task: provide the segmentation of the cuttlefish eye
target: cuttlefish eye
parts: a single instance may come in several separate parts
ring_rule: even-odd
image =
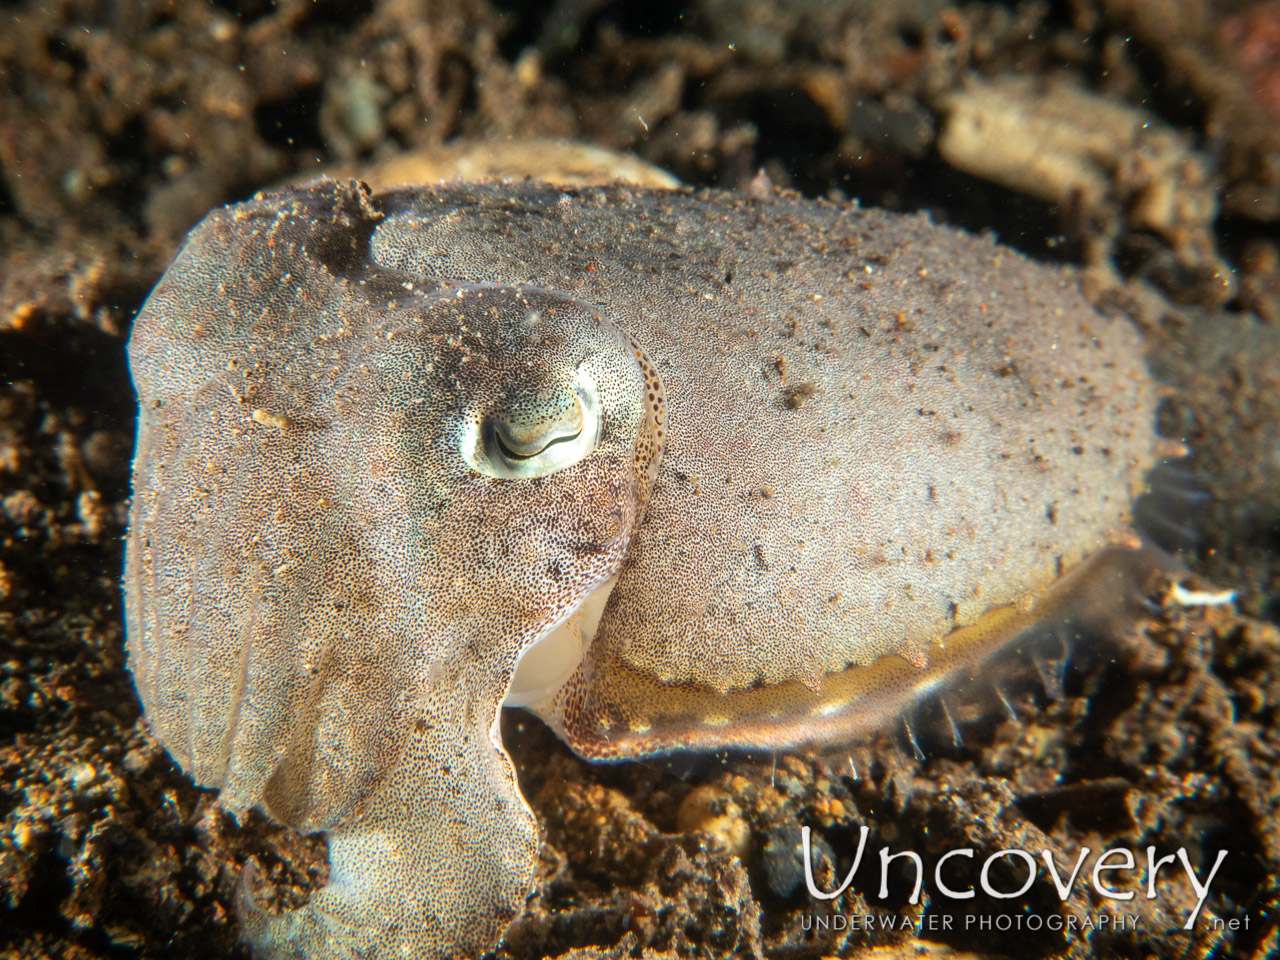
[[[492,404],[480,417],[470,420],[461,440],[461,453],[468,465],[479,473],[501,479],[528,479],[550,475],[577,464],[597,448],[601,437],[602,406],[596,381],[583,365],[576,372],[571,388],[514,392],[510,399]]]

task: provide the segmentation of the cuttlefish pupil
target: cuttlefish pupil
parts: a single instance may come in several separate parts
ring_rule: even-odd
[[[528,479],[553,474],[580,462],[598,447],[602,431],[601,402],[597,385],[587,368],[579,368],[570,392],[566,391],[549,402],[545,396],[514,403],[489,415],[480,427],[479,436],[469,431],[463,443],[463,454],[474,470],[501,479]]]
[[[563,444],[581,437],[585,418],[581,399],[575,395],[572,405],[549,422],[544,420],[529,424],[514,423],[505,419],[493,421],[490,425],[495,443],[505,458],[512,460],[527,460],[540,454],[557,444]]]

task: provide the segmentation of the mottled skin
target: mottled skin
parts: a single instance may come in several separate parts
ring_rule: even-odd
[[[444,288],[377,269],[364,252],[378,213],[360,193],[328,188],[217,211],[198,228],[137,319],[129,352],[142,407],[126,578],[130,665],[150,723],[184,769],[235,812],[259,802],[299,831],[328,831],[332,878],[307,909],[275,923],[250,910],[247,928],[265,956],[344,956],[358,948],[378,956],[431,956],[486,947],[522,905],[536,859],[537,829],[497,740],[496,714],[519,651],[561,618],[619,564],[637,521],[651,462],[636,454],[648,426],[641,366],[620,331],[579,301],[529,288]],[[472,470],[459,451],[468,423],[483,423],[497,410],[520,420],[571,390],[579,365],[589,366],[604,401],[599,443],[588,457],[549,477],[503,482]]]
[[[328,832],[332,879],[306,909],[280,919],[247,909],[248,934],[264,956],[440,957],[486,949],[521,905],[536,860],[537,830],[497,738],[496,716],[520,654],[617,573],[595,644],[569,686],[536,708],[584,756],[633,756],[717,743],[775,747],[846,734],[886,717],[881,676],[923,690],[960,647],[970,668],[1038,617],[1068,617],[1074,587],[1052,590],[1063,571],[1115,566],[1133,502],[1155,457],[1154,396],[1132,328],[1094,313],[1065,279],[989,242],[908,218],[794,199],[521,185],[460,185],[368,196],[350,186],[325,183],[217,211],[198,227],[138,318],[129,352],[142,407],[126,577],[130,662],[150,723],[184,769],[235,812],[259,803],[297,830]],[[772,724],[780,695],[790,709],[827,683],[850,687],[822,725]],[[598,435],[573,431],[598,409]]]

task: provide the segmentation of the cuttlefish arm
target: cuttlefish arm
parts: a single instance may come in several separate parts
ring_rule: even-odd
[[[243,875],[238,906],[245,936],[259,956],[270,958],[389,958],[447,956],[454,952],[479,953],[493,943],[519,911],[529,891],[537,859],[539,832],[537,821],[518,791],[511,762],[499,740],[497,712],[511,669],[459,678],[457,686],[470,692],[459,698],[453,684],[440,684],[427,699],[416,704],[409,735],[398,762],[358,817],[327,832],[330,880],[302,909],[272,915],[256,904],[251,868]]]

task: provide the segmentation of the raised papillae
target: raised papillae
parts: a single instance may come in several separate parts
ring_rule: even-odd
[[[150,725],[181,767],[235,813],[257,804],[295,829],[327,834],[330,881],[302,910],[272,916],[246,900],[243,921],[263,957],[438,958],[487,950],[521,909],[537,860],[538,830],[498,736],[503,701],[533,708],[583,757],[607,759],[726,747],[775,750],[838,743],[886,727],[926,697],[943,703],[991,680],[1003,655],[1106,612],[1140,563],[1130,513],[1162,448],[1153,428],[1155,395],[1133,327],[1091,310],[1069,280],[987,240],[907,217],[798,199],[619,188],[567,190],[534,183],[402,189],[371,197],[360,185],[326,181],[216,211],[198,226],[136,320],[129,355],[141,405],[126,572],[129,661]]]

